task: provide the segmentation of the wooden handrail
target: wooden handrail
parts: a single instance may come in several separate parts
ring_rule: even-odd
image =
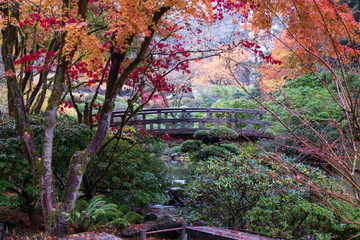
[[[262,121],[260,117],[268,112],[264,110],[254,109],[222,108],[161,108],[159,109],[145,109],[142,111],[135,114],[128,122],[128,124],[134,126],[136,130],[142,129],[171,134],[182,133],[192,133],[201,129],[208,129],[208,123],[211,123],[217,127],[222,124],[226,124],[235,130],[255,131],[254,125],[262,126],[257,128],[257,131],[265,133],[267,129],[273,123],[270,121]],[[127,113],[124,111],[119,111],[117,112],[113,112],[111,125],[114,126],[119,125]],[[240,118],[238,114],[245,114],[247,117]]]

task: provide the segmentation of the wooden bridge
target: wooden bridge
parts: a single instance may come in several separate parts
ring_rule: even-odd
[[[272,121],[265,121],[260,119],[268,112],[264,110],[252,109],[222,108],[162,108],[160,109],[146,109],[141,112],[136,113],[127,123],[135,128],[138,131],[142,129],[147,130],[154,131],[160,134],[168,134],[173,137],[179,137],[186,138],[186,136],[192,136],[196,131],[204,129],[210,129],[211,127],[226,126],[235,130],[242,136],[248,138],[268,138],[272,136],[266,133],[268,126],[272,125]],[[112,126],[120,125],[124,118],[126,113],[123,111],[118,112],[114,112],[112,116]]]

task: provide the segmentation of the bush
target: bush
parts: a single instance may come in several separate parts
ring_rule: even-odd
[[[299,191],[294,191],[285,191],[281,194],[263,197],[257,204],[248,214],[249,221],[248,225],[250,230],[258,232],[262,235],[291,239],[299,239],[306,236],[313,236],[313,239],[348,239],[360,232],[359,226],[350,224],[343,224],[339,215],[329,206],[323,205],[303,194]],[[353,207],[338,200],[332,199],[333,204],[341,205],[340,209],[349,211],[353,215],[355,219],[359,217],[359,213]]]
[[[232,128],[225,127],[219,126],[221,127],[214,127],[209,130],[209,135],[212,140],[217,142],[225,140],[234,140],[238,138],[238,135],[235,130],[231,129]]]
[[[199,130],[194,133],[194,138],[200,140],[205,144],[210,144],[214,141],[210,138],[209,131],[207,130]]]
[[[86,173],[87,177],[88,185],[83,187],[88,198],[97,192],[102,192],[112,202],[119,205],[126,204],[134,204],[140,207],[144,207],[151,203],[165,203],[168,199],[167,190],[170,184],[167,174],[167,168],[164,163],[156,154],[152,154],[140,145],[134,145],[124,140],[120,140],[116,147],[116,142],[112,142],[107,148],[92,160],[91,160]],[[94,187],[97,180],[97,176],[104,176]]]
[[[22,149],[19,138],[16,131],[15,122],[12,118],[6,115],[0,115],[0,170],[1,174],[0,179],[0,205],[4,205],[18,207],[28,214],[32,224],[37,224],[34,214],[35,203],[39,201],[39,194],[36,180],[33,176],[31,168]],[[83,149],[90,140],[91,130],[86,126],[67,120],[63,120],[57,124],[54,134],[53,160],[54,164],[53,172],[57,179],[56,184],[58,192],[62,190],[62,186],[64,186],[64,179],[67,173],[68,164],[73,153],[78,150]],[[41,152],[42,148],[44,124],[45,121],[43,117],[33,116],[28,119],[31,128],[34,133],[34,138],[38,151]]]
[[[239,147],[234,144],[223,143],[219,145],[221,146],[220,147],[224,148],[230,152],[231,153],[237,155],[241,153],[241,151]]]
[[[219,127],[214,127],[209,130],[200,130],[196,132],[195,131],[194,138],[200,140],[205,144],[211,144],[220,142],[226,140],[234,140],[238,138],[238,134],[233,129],[226,127],[221,126]]]
[[[334,178],[329,177],[319,169],[302,164],[290,162],[294,169],[281,169],[261,163],[264,157],[259,153],[254,153],[251,147],[249,152],[247,148],[242,150],[241,157],[221,158],[210,158],[204,165],[198,169],[193,178],[186,186],[187,204],[185,209],[186,217],[194,220],[200,218],[212,224],[245,229],[256,231],[265,236],[281,238],[302,238],[306,237],[312,239],[346,239],[360,232],[360,227],[354,224],[344,223],[339,212],[334,211],[331,206],[323,204],[325,199],[334,206],[339,206],[343,213],[348,213],[354,220],[359,218],[360,214],[353,206],[327,195],[326,191],[339,192],[343,191],[336,182]],[[304,173],[309,180],[323,189],[323,199],[316,199],[311,191],[299,184],[295,180],[297,172]]]
[[[176,147],[172,147],[169,151],[169,154],[172,155],[172,154],[181,153],[181,150],[182,146],[174,146]]]
[[[191,160],[194,162],[202,161],[206,161],[212,157],[216,157],[221,158],[229,157],[231,153],[230,151],[223,147],[215,145],[209,145],[211,146],[207,146],[200,151],[196,152],[191,156]]]
[[[200,218],[207,221],[211,224],[230,226],[245,229],[246,223],[245,217],[247,212],[259,201],[261,196],[267,192],[270,184],[271,179],[267,175],[263,173],[264,167],[258,164],[253,160],[249,160],[234,158],[225,159],[211,158],[206,163],[204,167],[198,168],[193,180],[187,184],[186,191],[188,198],[188,216],[194,220]]]
[[[246,97],[248,95],[242,91],[239,91],[239,90],[235,92],[230,96],[234,99],[237,99]]]
[[[187,153],[192,152],[199,151],[201,147],[201,141],[195,140],[187,140],[185,141],[184,141],[181,147],[181,151],[185,153]]]
[[[225,143],[222,141],[233,140],[238,138],[238,134],[233,130],[229,128],[225,127],[215,127],[208,130],[200,130],[194,133],[194,138],[199,140],[189,140],[184,142],[180,150],[185,153],[189,153],[190,160],[193,162],[205,161],[212,157],[217,157],[222,158],[229,157],[235,155],[240,154],[240,150],[235,144],[231,144]],[[203,142],[205,146],[201,146]]]

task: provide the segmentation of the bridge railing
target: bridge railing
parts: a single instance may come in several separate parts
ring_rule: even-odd
[[[169,133],[181,133],[185,134],[192,133],[198,130],[205,129],[215,126],[225,125],[235,130],[246,130],[251,131],[255,130],[265,133],[267,129],[273,123],[270,121],[262,121],[260,117],[268,112],[264,110],[252,109],[222,108],[162,108],[160,109],[146,109],[141,112],[139,112],[129,120],[128,124],[134,126],[136,130],[142,129]],[[121,111],[122,112],[114,112],[112,116],[112,125],[119,125],[123,119],[126,113]]]

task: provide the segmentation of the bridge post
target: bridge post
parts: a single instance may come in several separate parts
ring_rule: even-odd
[[[235,122],[236,116],[235,111],[232,111],[231,114],[231,121],[232,119],[231,125],[232,129],[235,129]]]
[[[186,119],[186,111],[184,108],[182,111],[181,118],[182,120]],[[187,122],[183,121],[182,122],[182,126],[185,130],[187,127]]]
[[[161,110],[156,111],[158,112],[158,119],[161,119]],[[157,128],[159,131],[161,128],[161,123],[156,124],[158,125]]]
[[[213,116],[213,112],[212,114],[211,109],[207,109],[207,117],[206,121],[208,122],[212,122]]]
[[[268,125],[267,124],[263,124],[262,127],[262,132],[266,133],[265,132],[267,131]]]
[[[168,132],[170,124],[169,125],[168,117],[168,113],[164,113],[164,116],[166,127],[165,126],[166,132]]]

